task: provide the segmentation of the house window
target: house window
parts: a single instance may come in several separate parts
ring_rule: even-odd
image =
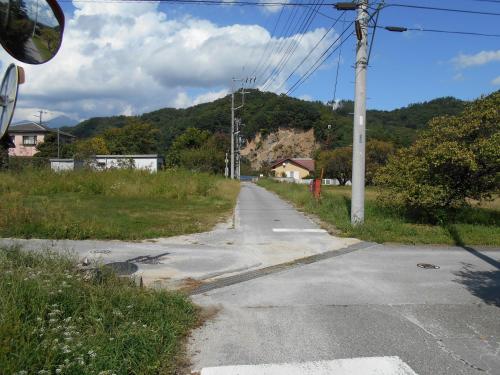
[[[35,136],[23,136],[23,145],[26,146],[35,146],[36,144],[37,138],[36,134]]]

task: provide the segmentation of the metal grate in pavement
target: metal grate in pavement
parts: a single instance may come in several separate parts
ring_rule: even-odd
[[[223,278],[204,284],[190,291],[189,294],[194,295],[201,294],[212,290],[221,288],[273,274],[316,262],[342,255],[359,250],[368,248],[377,245],[376,243],[368,242],[361,242],[339,250],[333,250],[300,259],[290,262],[276,265]]]

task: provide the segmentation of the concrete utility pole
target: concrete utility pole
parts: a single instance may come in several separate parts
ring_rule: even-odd
[[[252,77],[244,79],[237,79],[233,77],[232,79],[231,96],[231,153],[231,169],[230,173],[231,179],[234,179],[236,173],[238,180],[240,176],[239,174],[240,166],[239,168],[240,158],[240,144],[239,140],[240,124],[241,119],[238,119],[238,130],[236,127],[235,111],[242,108],[246,102],[244,97],[246,93],[243,85],[241,89],[242,99],[242,103],[239,107],[235,107],[235,97],[234,82],[244,82],[242,83],[255,82],[256,77]],[[238,136],[238,141],[236,145],[238,146],[238,150],[239,151],[235,152],[235,136]],[[237,159],[238,165],[235,164],[235,154],[237,154],[238,160]]]
[[[235,79],[233,77],[232,81],[231,98],[232,105],[231,103],[231,133],[230,131],[231,139],[231,144],[230,159],[231,163],[230,168],[230,178],[234,180],[234,164],[235,160],[234,155],[234,127],[235,123],[234,120],[235,111],[234,102],[235,104],[234,97],[234,83]]]
[[[357,46],[355,73],[355,102],[354,115],[353,140],[352,190],[351,211],[351,223],[354,225],[364,223],[365,176],[365,158],[366,124],[366,82],[367,60],[367,32],[369,16],[368,11],[368,0],[360,0],[357,7],[358,15],[356,23],[356,34],[358,39]]]

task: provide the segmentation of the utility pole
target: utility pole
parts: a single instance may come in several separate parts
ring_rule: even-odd
[[[353,137],[353,154],[352,177],[351,222],[353,225],[362,224],[364,221],[365,179],[365,154],[366,132],[366,82],[367,60],[367,32],[369,16],[368,11],[368,0],[359,0],[357,8],[358,15],[355,24],[356,28],[357,42],[356,62],[355,71],[355,103],[354,114]]]
[[[230,134],[231,138],[231,148],[230,155],[231,163],[230,168],[231,166],[230,174],[230,178],[234,180],[234,164],[235,160],[234,156],[234,127],[235,123],[234,118],[235,111],[234,102],[235,104],[234,97],[234,83],[235,79],[233,77],[232,81],[231,96],[231,130]]]
[[[231,134],[230,132],[231,140],[231,169],[230,173],[231,179],[234,179],[236,173],[238,180],[240,176],[239,173],[240,169],[239,165],[240,161],[240,145],[239,138],[241,119],[235,119],[235,111],[242,108],[246,102],[244,97],[246,93],[243,85],[241,89],[242,99],[242,103],[239,107],[235,107],[235,97],[234,82],[239,81],[245,83],[251,82],[249,83],[255,82],[256,78],[252,77],[244,79],[237,79],[233,77],[232,79],[231,96]],[[238,166],[236,165],[235,154],[237,154],[238,161],[237,159]],[[239,141],[235,144],[235,136],[237,136]],[[239,151],[235,152],[235,146],[237,145],[238,150]],[[235,129],[237,125],[238,129]]]
[[[60,130],[61,129],[57,128],[57,156],[59,160],[60,157]]]

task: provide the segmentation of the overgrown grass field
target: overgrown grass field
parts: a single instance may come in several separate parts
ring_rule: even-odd
[[[185,234],[209,230],[217,223],[228,216],[235,204],[239,189],[239,183],[211,175],[178,170],[168,170],[153,174],[144,171],[130,170],[114,170],[99,172],[82,170],[73,172],[57,173],[47,170],[30,169],[19,172],[0,172],[0,236],[5,237],[66,239],[109,239],[136,240]]]
[[[382,243],[392,242],[414,244],[486,245],[491,246],[500,246],[500,212],[498,200],[486,203],[480,207],[463,208],[452,222],[438,225],[412,219],[396,208],[383,206],[377,199],[378,194],[375,189],[367,188],[365,199],[365,224],[353,227],[350,223],[351,187],[322,187],[322,197],[320,203],[312,198],[307,186],[294,184],[281,183],[265,179],[261,179],[259,184],[289,201],[305,212],[316,215],[323,221],[333,226],[340,231],[340,235],[359,238],[364,240]]]
[[[198,322],[198,311],[185,296],[177,293],[138,288],[128,279],[121,279],[104,269],[96,274],[85,274],[77,269],[72,259],[49,253],[28,253],[17,250],[2,248],[0,252],[0,369],[2,374],[87,374],[91,375],[132,374],[173,374],[182,353],[182,341],[186,334]]]

